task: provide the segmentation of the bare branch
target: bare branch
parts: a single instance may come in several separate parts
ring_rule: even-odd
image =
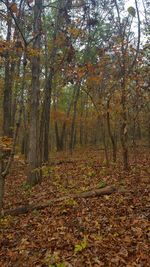
[[[135,64],[138,56],[140,45],[141,30],[140,24],[141,25],[139,10],[137,0],[135,0],[136,11],[137,15],[138,23],[138,38],[137,42],[136,53],[132,63],[129,69],[128,74],[131,72],[134,67]]]

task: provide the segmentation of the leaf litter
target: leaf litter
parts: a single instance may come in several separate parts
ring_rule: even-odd
[[[131,168],[129,172],[124,172],[120,163],[112,164],[107,168],[99,155],[99,151],[91,151],[85,152],[75,152],[70,161],[70,156],[64,160],[61,153],[57,154],[54,160],[45,172],[42,183],[31,189],[26,183],[26,166],[16,158],[17,162],[6,182],[5,208],[12,208],[20,205],[32,203],[39,203],[47,200],[51,200],[73,193],[77,193],[94,188],[102,187],[113,184],[118,188],[117,192],[107,196],[84,199],[67,199],[40,211],[36,210],[24,215],[14,216],[15,217],[7,216],[0,218],[0,267],[34,267],[84,267],[88,266],[97,267],[101,266],[108,267],[110,266],[119,267],[125,266],[130,267],[146,267],[150,266],[149,260],[150,246],[150,210],[149,163],[146,151],[140,153],[135,167],[134,156],[131,160]]]

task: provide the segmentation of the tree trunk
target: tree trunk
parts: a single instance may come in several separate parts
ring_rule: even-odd
[[[150,118],[149,116],[148,129],[148,143],[150,149]]]
[[[52,83],[52,76],[53,78],[52,72],[51,74],[47,80],[46,83],[45,90],[45,94],[44,98],[43,107],[41,118],[40,127],[40,144],[41,158],[41,162],[48,162],[49,156],[49,138],[50,120],[50,115],[51,101]]]
[[[110,114],[109,110],[110,106],[110,98],[107,102],[107,123],[108,133],[111,141],[112,147],[113,157],[113,161],[116,162],[117,147],[116,144],[115,138],[112,133],[110,121]]]
[[[80,92],[80,85],[77,85],[75,98],[74,100],[74,104],[73,108],[74,106],[73,112],[73,116],[71,126],[70,142],[69,147],[71,154],[74,147],[75,128],[76,116],[77,112],[77,105]]]
[[[55,129],[56,141],[56,145],[57,151],[61,151],[62,149],[62,147],[61,144],[62,146],[59,134],[58,124],[56,120],[55,122]]]
[[[83,124],[83,119],[84,107],[83,94],[81,94],[81,99],[80,114],[80,119],[79,134],[79,141],[81,147],[83,144],[83,127],[84,129]]]
[[[34,23],[33,21],[35,35],[37,35],[33,42],[33,47],[34,51],[37,51],[37,55],[34,56],[32,60],[32,87],[31,94],[30,119],[29,140],[28,165],[29,164],[27,181],[31,186],[35,185],[41,181],[40,157],[39,144],[39,104],[40,82],[40,59],[39,52],[41,45],[41,20],[42,4],[42,0],[35,0],[34,13]]]
[[[3,206],[4,192],[5,179],[4,178],[1,174],[0,172],[0,211],[1,211]]]
[[[123,160],[123,164],[124,170],[128,170],[129,168],[128,150],[128,145],[127,140],[128,142],[128,137],[127,120],[126,104],[125,87],[125,80],[122,85],[122,95],[121,100],[122,112],[121,116],[122,115],[121,127],[120,131],[121,139],[122,148]]]
[[[1,211],[3,206],[4,192],[5,178],[5,176],[4,178],[2,174],[3,170],[3,164],[2,153],[2,149],[0,152],[1,155],[0,156],[1,157],[0,160],[0,211]]]
[[[12,76],[14,65],[15,64],[11,63],[9,55],[9,51],[7,55],[6,54],[5,65],[5,72],[4,89],[3,108],[3,135],[5,136],[12,137],[11,121],[12,105]],[[7,36],[6,41],[10,43],[11,37],[12,19],[8,9],[8,21]]]
[[[66,119],[68,119],[70,114],[71,109],[73,104],[75,93],[75,89],[73,92],[72,98],[70,102],[66,113],[66,117],[64,121],[63,120],[62,130],[61,128],[61,133],[59,133],[59,129],[58,124],[56,119],[55,123],[55,129],[56,143],[57,151],[62,151],[64,148],[65,139],[66,135]],[[56,104],[54,100],[54,108],[56,112],[57,109]]]
[[[53,36],[53,41],[52,39],[53,44],[52,51],[48,60],[48,56],[47,39],[47,29],[45,29],[45,48],[46,60],[45,58],[46,81],[44,93],[43,109],[42,112],[40,127],[40,148],[42,155],[41,161],[46,162],[48,162],[49,158],[49,140],[50,120],[51,100],[53,78],[55,73],[53,65],[54,65],[57,51],[58,49],[56,41],[56,37],[60,27],[60,16],[62,16],[61,11],[61,4],[62,6],[64,2],[58,1],[57,7],[57,11]],[[49,70],[49,75],[48,73]]]
[[[108,149],[107,146],[106,139],[105,126],[103,122],[102,129],[102,134],[104,149],[105,153],[106,165],[108,168],[110,164],[109,163]]]
[[[22,137],[21,152],[23,154],[24,154],[26,161],[28,157],[28,153],[29,139],[29,135],[27,125],[29,122],[29,118],[28,111],[27,111],[25,106],[23,103],[23,124]]]

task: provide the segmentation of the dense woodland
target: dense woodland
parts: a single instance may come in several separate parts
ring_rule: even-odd
[[[22,254],[29,249],[38,251],[38,245],[32,244],[23,236],[21,240],[23,249],[17,247],[13,252],[10,244],[3,245],[8,249],[8,255],[4,258],[5,248],[0,253],[3,259],[0,266],[54,266],[58,267],[87,266],[139,266],[147,267],[148,263],[147,235],[142,234],[141,223],[147,227],[147,214],[148,180],[150,175],[149,164],[150,132],[150,2],[146,0],[137,0],[131,1],[115,0],[0,0],[0,7],[0,155],[0,209],[2,216],[1,223],[4,228],[5,222],[15,241],[14,233],[17,228],[20,232],[22,222],[25,227],[29,224],[22,221],[33,220],[33,228],[38,220],[42,220],[38,224],[42,225],[44,216],[55,218],[59,227],[58,234],[63,224],[63,220],[71,220],[70,209],[72,209],[81,233],[80,242],[74,243],[73,257],[55,244],[56,252],[52,244],[43,251],[39,247],[40,255],[32,253]],[[89,230],[87,234],[83,220],[87,205],[93,212],[94,219],[97,223],[95,207],[101,205],[100,217],[105,218],[114,211],[120,210],[120,204],[124,209],[137,204],[141,194],[143,198],[139,210],[145,208],[143,218],[144,222],[134,218],[137,234],[131,232],[124,237],[129,244],[132,238],[143,238],[142,242],[145,252],[141,252],[137,249],[133,256],[124,246],[117,258],[113,255],[108,255],[115,243],[114,239],[119,237],[118,229],[112,234],[113,238],[109,240],[111,233],[103,230],[107,235],[101,248],[103,257],[99,258],[95,252],[90,252],[90,245],[93,241],[98,252],[101,240]],[[10,234],[2,230],[0,234],[7,244]],[[12,215],[18,215],[26,212],[30,217],[19,217],[17,223]],[[122,214],[121,228],[123,228],[125,217],[132,213],[130,207],[129,214]],[[67,240],[78,238],[71,232]],[[52,221],[50,227],[52,234],[56,226]],[[61,201],[65,201],[66,208],[60,208]],[[54,200],[55,206],[51,205],[48,200]],[[106,249],[106,242],[113,246]],[[110,206],[107,211],[103,210],[106,205]],[[53,241],[62,237],[60,233]],[[132,199],[131,203],[126,203],[128,198]],[[82,198],[88,198],[88,205]],[[137,195],[132,197],[136,188]],[[128,226],[132,222],[126,221]],[[85,224],[90,223],[88,218]],[[107,255],[103,252],[108,249]],[[43,235],[41,239],[44,244]]]

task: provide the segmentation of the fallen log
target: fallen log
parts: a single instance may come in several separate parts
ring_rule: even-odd
[[[95,197],[112,194],[112,193],[116,191],[116,187],[114,186],[107,186],[104,188],[91,190],[89,191],[82,192],[78,194],[74,194],[67,196],[62,197],[54,199],[51,201],[47,201],[43,203],[39,204],[28,204],[18,207],[14,209],[7,209],[2,211],[0,215],[3,216],[9,215],[14,216],[22,214],[25,214],[34,210],[41,210],[45,208],[49,207],[59,202],[72,198],[76,199],[77,198],[84,198]]]
[[[107,195],[111,194],[116,191],[116,187],[114,186],[107,186],[105,187],[100,189],[96,189],[89,191],[83,192],[73,197],[79,198],[83,198],[94,197],[98,196]]]

